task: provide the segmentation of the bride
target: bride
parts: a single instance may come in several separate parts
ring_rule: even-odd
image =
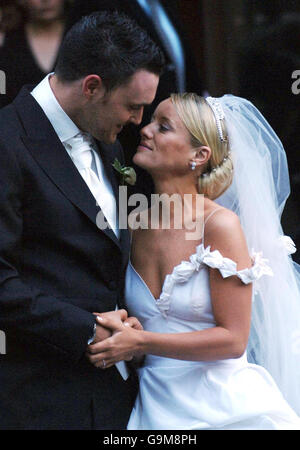
[[[175,227],[176,210],[171,208],[170,227],[143,227],[133,230],[131,255],[126,274],[126,301],[130,315],[138,317],[144,329],[138,330],[106,317],[97,317],[102,325],[113,330],[113,336],[89,347],[89,359],[97,367],[106,369],[120,360],[134,360],[143,362],[138,369],[139,391],[128,425],[128,429],[236,429],[300,429],[300,414],[299,349],[300,316],[299,273],[289,254],[295,251],[292,240],[283,234],[279,219],[289,191],[288,170],[284,151],[278,138],[258,110],[246,100],[228,94],[218,99],[210,97],[205,99],[194,94],[173,94],[157,107],[151,122],[141,130],[141,141],[133,161],[152,175],[157,194],[178,194],[183,201],[185,194],[192,194],[192,217],[201,224],[201,233],[193,240],[186,238],[186,226]],[[201,211],[196,207],[199,194],[204,198]],[[151,207],[146,213],[151,216]]]

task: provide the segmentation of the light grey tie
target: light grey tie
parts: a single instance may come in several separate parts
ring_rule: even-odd
[[[117,219],[116,202],[111,188],[109,188],[107,180],[104,180],[98,172],[92,149],[93,142],[90,136],[85,133],[78,133],[77,135],[64,142],[66,148],[72,160],[86,183],[101,209],[105,218],[116,235],[119,237],[119,231],[117,225]]]

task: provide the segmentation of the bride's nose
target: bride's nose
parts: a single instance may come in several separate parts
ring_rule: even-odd
[[[141,138],[142,137],[147,137],[145,138],[149,139],[153,137],[152,127],[150,126],[152,125],[150,122],[149,124],[143,127],[140,131]]]

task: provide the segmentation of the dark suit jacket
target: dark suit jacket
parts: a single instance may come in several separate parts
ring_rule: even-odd
[[[0,110],[0,329],[6,333],[7,343],[7,354],[0,356],[0,429],[78,429],[94,427],[104,429],[120,429],[125,427],[132,404],[131,400],[130,381],[125,382],[115,367],[104,371],[95,368],[89,363],[84,355],[88,339],[92,336],[94,324],[93,312],[103,312],[115,309],[116,305],[123,306],[124,274],[129,252],[129,238],[127,230],[123,230],[119,242],[111,230],[100,230],[95,223],[99,208],[84,181],[69,157],[50,123],[40,107],[25,87],[12,104]],[[117,142],[113,145],[99,145],[99,151],[116,196],[118,198],[118,176],[111,164],[116,156],[122,162],[123,156],[121,145]]]

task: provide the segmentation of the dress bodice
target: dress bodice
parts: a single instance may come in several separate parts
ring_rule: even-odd
[[[190,256],[189,261],[183,261],[173,269],[172,273],[167,275],[164,281],[160,297],[155,299],[143,279],[129,262],[126,275],[126,302],[131,315],[137,315],[142,322],[146,321],[160,315],[169,321],[173,319],[182,321],[188,329],[200,329],[215,326],[211,302],[209,280],[209,267],[218,269],[224,278],[231,276],[237,276],[243,283],[247,284],[259,279],[263,275],[273,275],[271,268],[267,265],[267,260],[262,257],[261,253],[252,253],[253,265],[249,268],[238,271],[236,263],[232,260],[222,256],[218,250],[211,251],[210,246],[205,248],[203,242],[196,247],[196,252]]]

